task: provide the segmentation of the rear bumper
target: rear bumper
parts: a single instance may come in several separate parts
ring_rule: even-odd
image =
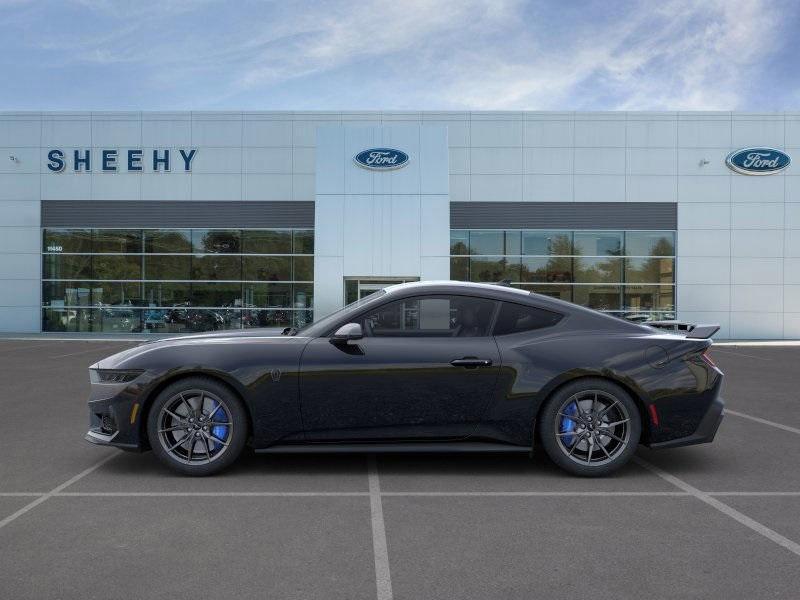
[[[691,435],[670,440],[650,444],[649,447],[653,449],[671,448],[698,444],[709,443],[713,441],[724,415],[724,401],[721,397],[717,396],[710,405],[706,413],[700,422],[695,432]]]

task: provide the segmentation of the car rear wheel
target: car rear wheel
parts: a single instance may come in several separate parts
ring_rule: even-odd
[[[148,417],[148,436],[152,450],[160,461],[172,469],[183,474],[199,476],[208,475],[221,471],[235,461],[243,449],[247,435],[247,420],[244,407],[238,397],[226,386],[215,380],[204,377],[192,377],[175,382],[163,390],[155,400]]]
[[[539,420],[542,445],[550,458],[560,467],[573,474],[583,476],[601,476],[609,474],[618,469],[630,460],[637,447],[641,433],[641,421],[636,403],[622,387],[610,381],[598,378],[590,378],[568,384],[556,391],[542,409]]]

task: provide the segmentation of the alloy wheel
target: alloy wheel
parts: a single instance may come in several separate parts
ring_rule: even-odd
[[[611,393],[601,390],[585,390],[572,395],[563,402],[557,412],[558,427],[555,434],[559,449],[571,460],[581,465],[596,466],[610,463],[629,446],[631,432],[630,415],[624,404]]]
[[[216,460],[226,452],[233,436],[233,421],[229,407],[216,395],[205,390],[195,389],[180,392],[171,397],[163,406],[158,417],[158,438],[162,447],[171,458],[183,464],[208,464]]]

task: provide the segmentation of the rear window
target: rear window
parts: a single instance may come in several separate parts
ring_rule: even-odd
[[[546,310],[507,302],[503,302],[493,333],[497,336],[535,330],[552,326],[559,322],[563,315]]]

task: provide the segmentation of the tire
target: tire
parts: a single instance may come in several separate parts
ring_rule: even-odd
[[[600,378],[586,378],[567,384],[560,388],[549,398],[541,409],[538,422],[542,445],[552,462],[573,475],[591,477],[605,476],[619,469],[629,461],[636,450],[641,434],[641,417],[636,403],[622,387],[611,381]]]
[[[248,419],[243,403],[229,387],[214,379],[201,376],[193,376],[172,383],[159,393],[149,411],[147,429],[150,445],[158,460],[174,471],[185,475],[204,476],[219,472],[230,466],[242,452],[248,435]]]

